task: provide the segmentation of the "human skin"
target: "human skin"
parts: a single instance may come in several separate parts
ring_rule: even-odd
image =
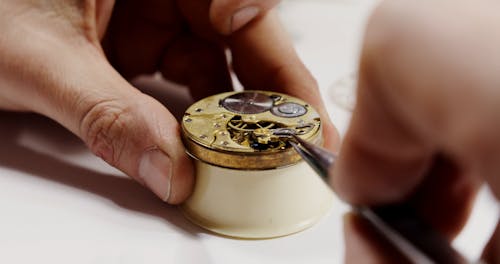
[[[351,123],[340,150],[340,156],[332,173],[331,183],[338,194],[349,203],[361,205],[379,205],[404,202],[414,207],[424,219],[451,241],[465,224],[478,189],[482,183],[488,183],[497,200],[500,196],[500,99],[500,28],[499,3],[495,1],[469,1],[389,0],[381,3],[369,21],[364,40],[359,68],[359,82],[356,106]],[[404,259],[374,233],[367,223],[351,214],[345,216],[346,263],[405,263]],[[500,263],[500,236],[498,229],[483,254],[483,258],[490,263]]]
[[[192,96],[196,99],[232,89],[225,53],[227,48],[232,54],[234,70],[246,89],[275,90],[299,97],[316,107],[322,115],[328,146],[333,147],[338,138],[324,108],[315,81],[299,59],[289,39],[272,9],[279,1],[275,0],[168,0],[125,1],[85,0],[51,0],[41,1],[19,0],[3,0],[0,9],[0,109],[11,111],[36,112],[53,119],[81,138],[95,154],[149,188],[164,201],[174,204],[184,201],[191,193],[194,180],[192,163],[186,154],[179,135],[179,126],[172,114],[159,102],[135,88],[127,80],[141,74],[161,73],[164,78],[188,86]]]

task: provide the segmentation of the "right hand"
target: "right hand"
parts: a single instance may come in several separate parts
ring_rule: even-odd
[[[340,151],[340,156],[333,171],[332,184],[336,192],[349,203],[360,205],[379,205],[402,202],[412,204],[424,219],[451,240],[456,236],[466,221],[478,189],[485,180],[498,199],[500,195],[500,20],[500,3],[493,1],[468,1],[390,0],[382,3],[373,14],[367,29],[362,52],[359,73],[358,99],[350,126]],[[392,253],[385,254],[381,244],[370,243],[373,236],[352,217],[346,217],[346,261],[352,263],[398,263]],[[500,262],[500,231],[497,231],[483,255],[488,262]]]

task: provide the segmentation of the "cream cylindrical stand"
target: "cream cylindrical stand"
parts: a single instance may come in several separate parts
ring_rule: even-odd
[[[330,208],[332,201],[332,194],[330,189],[304,161],[287,167],[269,170],[239,170],[223,168],[196,161],[197,173],[197,180],[194,193],[182,207],[187,217],[198,225],[214,232],[233,237],[248,238],[267,238],[283,236],[306,229],[318,221]]]

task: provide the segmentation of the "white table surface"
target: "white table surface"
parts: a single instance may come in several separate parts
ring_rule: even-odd
[[[335,197],[333,208],[318,224],[307,230],[290,236],[267,240],[237,240],[220,237],[209,233],[188,222],[175,207],[164,204],[143,188],[91,154],[79,140],[54,122],[38,116],[0,112],[0,259],[0,263],[169,263],[177,264],[234,263],[287,263],[343,263],[342,215],[348,207]],[[376,0],[330,0],[300,1],[285,1],[279,10],[294,39],[299,53],[318,80],[332,118],[344,135],[351,114],[334,102],[330,88],[332,84],[355,71],[362,30],[368,14]],[[469,257],[477,257],[498,218],[498,207],[486,189],[481,192],[470,222],[461,236],[456,240],[455,245]],[[155,89],[160,87],[139,81],[139,85],[152,86],[151,91],[162,98],[169,98],[173,93],[182,96],[186,94],[177,88],[170,91]],[[184,101],[162,99],[167,106],[181,113]]]

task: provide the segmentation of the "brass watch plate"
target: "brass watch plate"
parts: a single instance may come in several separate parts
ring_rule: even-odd
[[[293,129],[301,139],[317,144],[321,144],[321,123],[319,115],[309,104],[295,97],[279,93],[267,91],[243,91],[241,92],[228,92],[208,97],[195,103],[186,110],[182,120],[182,130],[186,147],[189,153],[195,158],[218,166],[239,169],[267,169],[285,166],[298,162],[300,158],[287,141],[283,138],[273,134],[273,129],[282,128]]]

